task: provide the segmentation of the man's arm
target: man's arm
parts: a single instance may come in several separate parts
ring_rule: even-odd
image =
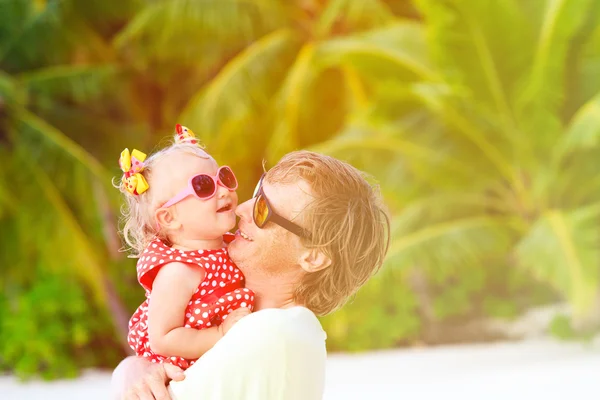
[[[322,398],[325,368],[325,347],[323,337],[305,337],[303,326],[297,326],[286,319],[281,319],[277,313],[288,311],[276,310],[264,310],[243,318],[210,350],[186,371],[186,379],[182,382],[173,382],[169,385],[174,400],[220,400],[224,399],[237,400],[316,400]]]
[[[147,360],[140,357],[128,357],[121,362],[113,372],[111,382],[111,390],[113,399],[118,400],[154,399],[159,400],[172,400],[167,390],[166,385],[169,380],[182,381],[185,376],[180,368],[170,364],[166,364],[152,363]]]

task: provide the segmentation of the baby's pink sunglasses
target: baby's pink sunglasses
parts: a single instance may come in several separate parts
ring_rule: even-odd
[[[205,200],[212,198],[216,194],[218,185],[220,185],[231,191],[235,191],[238,186],[237,180],[231,168],[227,166],[221,166],[218,170],[215,176],[204,174],[194,175],[189,181],[187,187],[164,204],[161,208],[167,208],[181,201],[187,197],[193,195],[200,199]]]

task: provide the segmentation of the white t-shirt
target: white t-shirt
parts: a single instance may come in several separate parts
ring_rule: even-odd
[[[325,341],[326,335],[315,315],[305,307],[294,307],[287,309],[265,309],[246,316],[236,323],[218,343],[185,372],[186,376],[184,381],[170,383],[171,396],[176,400],[311,400],[322,399],[324,388],[326,353]]]

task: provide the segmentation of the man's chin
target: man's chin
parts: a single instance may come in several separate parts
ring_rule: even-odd
[[[231,251],[233,248],[234,252],[241,250],[244,247],[252,243],[252,241],[245,239],[241,234],[240,230],[236,230],[233,240],[232,240],[229,245],[230,253],[231,256]]]
[[[236,235],[232,241],[227,246],[230,259],[237,265],[239,262],[241,257],[240,253],[240,249],[239,246],[242,239]]]

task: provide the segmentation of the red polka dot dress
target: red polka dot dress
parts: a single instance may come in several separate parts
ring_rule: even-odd
[[[137,355],[147,358],[154,362],[167,362],[185,369],[192,365],[196,361],[177,357],[167,357],[156,354],[152,351],[149,344],[147,320],[148,316],[148,305],[151,294],[153,281],[161,267],[171,262],[181,262],[198,266],[206,271],[206,277],[200,284],[189,301],[182,324],[185,328],[202,329],[219,325],[230,312],[240,307],[246,307],[252,310],[254,305],[254,293],[248,289],[244,287],[244,276],[231,260],[226,249],[186,251],[171,248],[156,238],[145,250],[138,260],[137,267],[138,280],[146,292],[146,300],[141,304],[133,315],[129,322],[128,342]],[[232,241],[233,235],[224,236],[226,242]]]

